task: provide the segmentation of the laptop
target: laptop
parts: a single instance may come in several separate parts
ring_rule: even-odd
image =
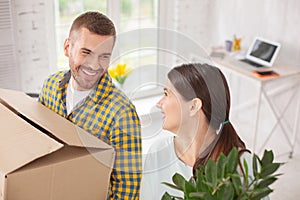
[[[281,46],[279,43],[268,40],[260,37],[256,37],[253,41],[246,54],[245,59],[239,60],[249,64],[256,67],[272,67],[273,64],[278,54],[279,50]]]

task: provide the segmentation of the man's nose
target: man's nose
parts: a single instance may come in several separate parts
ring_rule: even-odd
[[[100,63],[97,56],[93,55],[89,55],[86,59],[85,65],[93,70],[99,70],[101,67]]]

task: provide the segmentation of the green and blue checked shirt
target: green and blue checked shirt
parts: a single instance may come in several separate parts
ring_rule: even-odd
[[[66,101],[66,93],[69,80],[71,76],[70,71],[61,71],[51,76],[45,81],[39,97],[39,102],[60,115],[64,117],[93,135],[114,147],[116,154],[114,168],[111,176],[109,192],[109,199],[138,199],[139,195],[140,185],[142,173],[141,144],[141,131],[140,122],[134,106],[126,96],[113,85],[110,77],[106,72],[102,77],[97,87],[93,89],[85,100],[76,105],[71,113],[67,116]]]

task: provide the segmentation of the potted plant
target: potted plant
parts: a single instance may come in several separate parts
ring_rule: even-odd
[[[163,182],[170,187],[184,192],[184,198],[172,196],[166,192],[162,198],[162,200],[180,199],[193,200],[219,200],[217,199],[227,200],[238,199],[243,200],[252,199],[250,200],[260,199],[269,195],[273,190],[268,186],[275,182],[280,174],[274,174],[282,163],[275,163],[273,152],[265,150],[261,160],[257,155],[253,154],[252,161],[252,166],[248,166],[246,160],[240,160],[237,149],[233,148],[227,157],[223,154],[221,154],[216,162],[209,160],[205,166],[203,165],[196,170],[196,178],[191,176],[190,180],[185,180],[184,177],[177,173],[172,177],[173,184]],[[253,174],[249,174],[249,167],[252,167]],[[241,161],[239,165],[239,160]]]

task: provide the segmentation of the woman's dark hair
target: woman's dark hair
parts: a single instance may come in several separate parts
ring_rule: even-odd
[[[209,158],[212,158],[215,162],[221,153],[228,155],[232,148],[236,147],[239,149],[245,149],[245,143],[240,139],[231,123],[229,122],[230,102],[230,94],[227,82],[222,72],[216,67],[206,64],[200,64],[197,63],[193,64],[186,64],[173,68],[168,74],[169,79],[177,91],[185,100],[189,101],[195,98],[201,99],[203,112],[206,117],[208,124],[216,130],[221,129],[213,143],[207,148],[212,148],[206,150],[204,155],[202,154],[196,161],[193,167],[193,172],[201,165],[205,165]]]
[[[103,14],[99,12],[90,11],[82,14],[75,19],[71,27],[69,35],[71,35],[71,32],[78,30],[83,27],[88,29],[91,32],[95,33],[99,35],[110,35],[114,37],[114,40],[116,36],[116,32],[115,27],[113,23],[108,17]]]

